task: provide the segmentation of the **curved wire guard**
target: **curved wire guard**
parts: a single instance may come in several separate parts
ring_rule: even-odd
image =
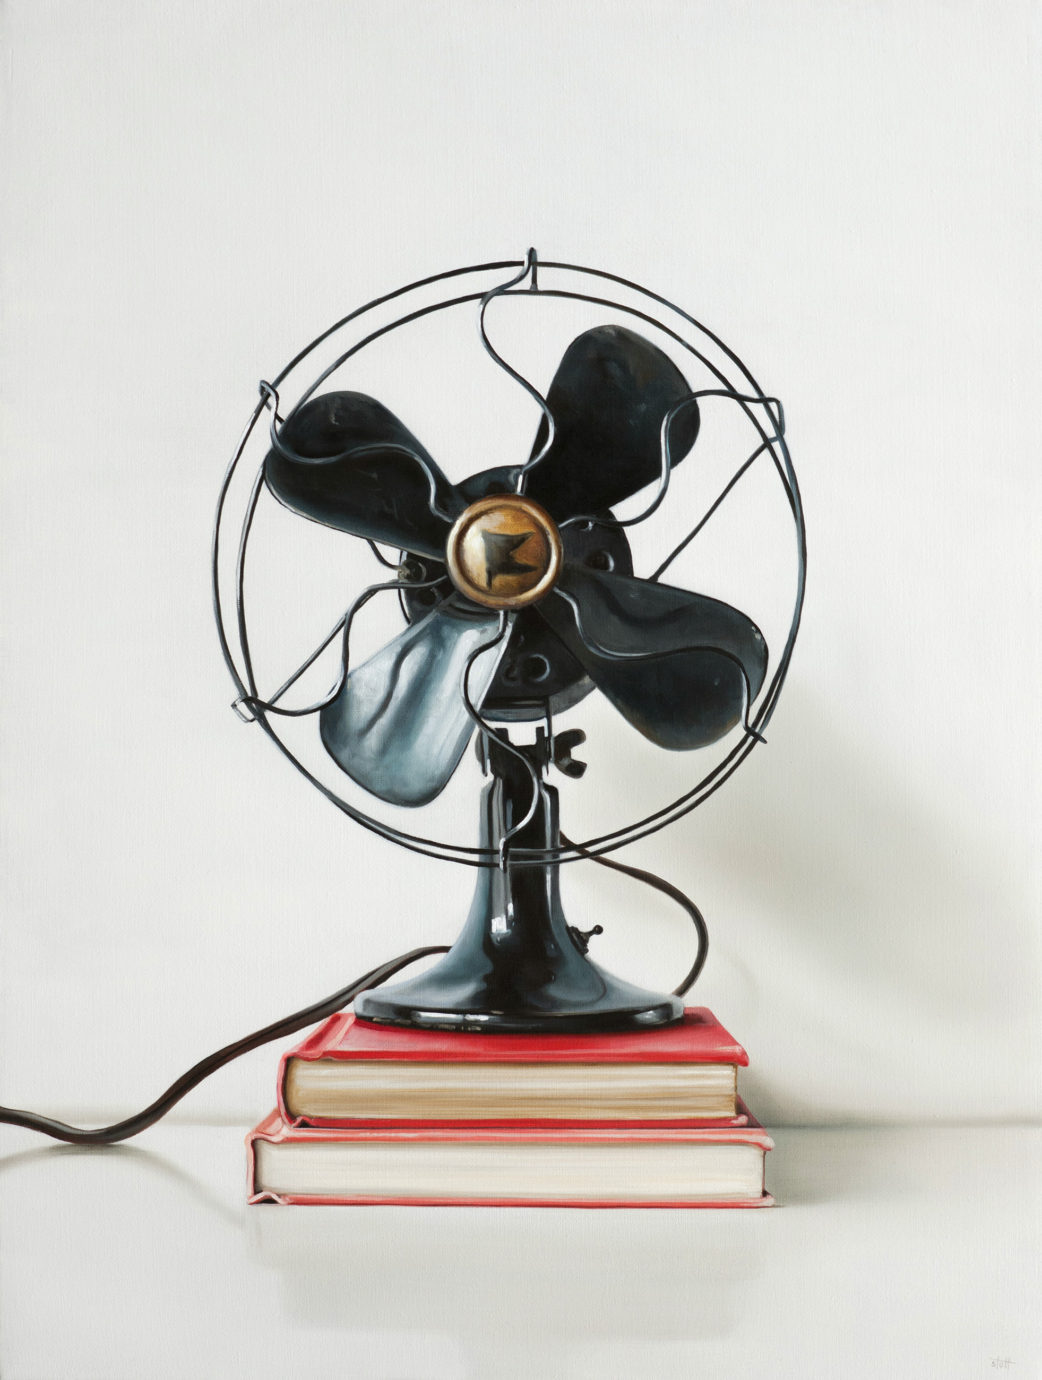
[[[440,578],[407,584],[401,581],[390,581],[370,585],[358,595],[344,615],[320,644],[271,697],[265,700],[258,697],[242,696],[231,705],[244,721],[251,721],[259,709],[286,717],[302,717],[318,712],[327,706],[340,694],[350,670],[349,651],[351,629],[356,615],[376,594],[384,591],[431,588],[441,582]],[[330,644],[342,629],[343,635],[341,670],[335,685],[323,699],[307,706],[288,709],[279,706],[278,702]],[[241,710],[251,710],[250,720]]]
[[[295,412],[345,362],[376,339],[432,313],[474,302],[486,303],[521,292],[602,306],[649,323],[698,360],[722,385],[715,395],[732,397],[743,410],[761,440],[713,504],[652,576],[655,580],[690,543],[758,457],[769,453],[788,500],[795,528],[797,564],[796,596],[787,638],[772,677],[752,718],[747,704],[743,719],[743,736],[695,786],[665,806],[628,825],[594,838],[553,849],[512,849],[512,864],[574,861],[582,857],[597,857],[650,835],[694,809],[723,785],[763,736],[785,681],[802,615],[806,572],[806,540],[801,498],[784,434],[784,416],[780,402],[766,395],[737,354],[702,323],[663,296],[611,272],[555,261],[539,261],[533,250],[523,260],[501,261],[455,269],[420,279],[357,308],[311,341],[274,377],[273,392],[296,367],[335,332],[374,309],[424,287],[472,274],[517,269],[514,285],[502,284],[490,291],[467,292],[414,309],[368,333],[340,355],[310,385],[296,405]],[[264,388],[226,470],[218,498],[211,557],[214,608],[222,654],[242,700],[258,699],[247,633],[243,587],[247,547],[262,486],[262,474],[253,485],[241,524],[236,571],[236,608],[242,672],[232,651],[224,619],[219,570],[222,531],[229,491],[241,458],[267,402]],[[399,830],[358,810],[319,780],[280,739],[267,719],[267,710],[258,706],[255,719],[296,769],[343,813],[376,834],[426,856],[476,866],[500,866],[502,860],[495,850],[443,842]],[[740,373],[744,382],[738,388],[699,346],[647,310],[597,294],[543,286],[536,277],[539,269],[585,276],[616,284],[671,312],[721,352]],[[773,425],[769,433],[755,413],[765,407]],[[518,374],[516,379],[545,407],[545,400]],[[499,359],[486,336],[483,342],[494,359]],[[530,274],[530,288],[517,287]],[[542,453],[529,461],[525,470],[542,458]]]
[[[686,548],[690,543],[696,537],[733,489],[758,458],[769,449],[769,442],[762,442],[747,458],[738,469],[718,496],[698,521],[648,578],[652,582],[657,581],[667,568]],[[779,440],[781,435],[776,433],[773,439]]]
[[[367,539],[367,543],[378,562],[384,566],[391,569],[398,569],[400,563],[385,556],[380,550],[378,545],[375,541]]]
[[[355,446],[334,455],[321,457],[324,464],[376,453],[392,453],[403,454],[414,460],[422,470],[429,486],[428,507],[432,513],[451,525],[456,515],[445,511],[437,505],[437,480],[427,459],[411,447],[399,442],[381,441]],[[272,412],[269,433],[272,448],[284,459],[298,463],[308,463],[308,457],[303,456],[286,444],[277,433],[276,426],[279,397],[276,389],[263,379],[258,386]],[[290,415],[289,420],[299,411],[299,404]],[[281,422],[283,429],[287,423]]]
[[[584,523],[587,528],[598,526],[620,529],[636,526],[651,516],[660,506],[667,493],[672,471],[672,444],[669,433],[674,419],[693,403],[708,397],[728,398],[733,401],[765,405],[770,413],[771,405],[778,406],[779,416],[783,416],[781,404],[776,398],[760,399],[725,389],[706,389],[693,392],[672,407],[663,419],[660,432],[661,469],[656,493],[650,504],[640,513],[625,520],[596,514],[575,515],[564,520],[560,525],[561,529]],[[784,432],[783,424],[775,427],[775,439],[780,439]]]
[[[493,300],[510,292],[530,276],[530,292],[538,292],[538,257],[535,248],[529,248],[523,269],[507,282],[491,289],[481,300],[478,324],[482,345],[492,360],[529,394],[541,409],[547,424],[547,437],[537,453],[518,469],[516,488],[517,494],[524,494],[528,473],[546,457],[552,447],[556,434],[556,423],[545,397],[493,347],[487,332],[485,319],[488,307]]]
[[[594,639],[583,627],[582,612],[575,597],[559,585],[554,591],[571,606],[579,635],[586,647],[596,655],[612,661],[654,661],[665,657],[703,651],[709,651],[723,657],[737,666],[741,674],[744,690],[743,711],[741,720],[744,731],[761,741],[765,741],[749,723],[748,716],[751,705],[751,688],[749,678],[744,666],[738,657],[710,643],[693,643],[657,652],[635,652],[608,648]]]

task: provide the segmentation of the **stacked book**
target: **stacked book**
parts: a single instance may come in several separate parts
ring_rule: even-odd
[[[589,1035],[490,1035],[409,1030],[376,1025],[343,1013],[330,1018],[280,1061],[277,1109],[248,1135],[249,1201],[294,1204],[421,1204],[633,1207],[766,1206],[773,1201],[764,1189],[764,1161],[772,1142],[737,1095],[737,1070],[748,1063],[747,1055],[706,1008],[691,1008],[676,1025],[641,1032]]]

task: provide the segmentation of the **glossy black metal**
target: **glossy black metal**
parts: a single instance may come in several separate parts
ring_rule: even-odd
[[[466,506],[417,439],[385,406],[363,394],[340,391],[314,397],[294,412],[277,432],[274,421],[271,428],[272,448],[265,461],[265,481],[280,503],[308,519],[363,537],[436,558],[442,555],[450,522]]]
[[[671,359],[643,337],[623,327],[611,325],[594,328],[577,337],[567,349],[550,385],[546,402],[555,424],[555,433],[542,459],[534,460],[546,446],[548,427],[545,417],[538,430],[525,483],[525,493],[542,504],[558,522],[611,508],[655,481],[662,470],[662,427],[669,413],[690,394],[690,387]],[[697,439],[700,415],[695,404],[670,420],[670,464],[679,464]]]
[[[740,722],[762,685],[767,665],[767,647],[761,632],[744,613],[718,600],[652,582],[577,567],[565,569],[557,591],[540,606],[540,613],[588,672],[596,686],[641,733],[663,749],[688,750],[713,743]]]
[[[356,1013],[366,1020],[408,1027],[513,1033],[537,1033],[640,1029],[671,1023],[682,1015],[683,1004],[677,996],[648,992],[613,977],[591,961],[562,911],[557,864],[516,868],[507,858],[506,865],[481,871],[467,922],[449,953],[427,972],[414,979],[363,994],[356,1000]],[[534,746],[507,751],[497,737],[485,741],[492,780],[483,792],[481,829],[483,846],[497,850],[508,831],[531,813],[516,839],[518,846],[560,848],[557,792],[539,779],[536,807],[532,812],[533,777],[521,760],[522,753],[540,770],[546,765],[547,741],[541,737]]]
[[[506,639],[499,636],[497,615],[471,607],[454,594],[343,678],[339,692],[319,712],[322,743],[344,772],[378,798],[400,806],[418,806],[432,801],[450,780],[474,733],[474,724],[460,693],[460,681],[470,659],[476,660],[469,681],[482,699],[506,648]],[[344,630],[345,664],[349,634]]]

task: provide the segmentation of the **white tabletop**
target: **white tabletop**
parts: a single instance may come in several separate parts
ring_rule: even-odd
[[[776,1132],[767,1178],[780,1206],[766,1211],[618,1211],[245,1207],[243,1128],[176,1124],[155,1128],[135,1144],[105,1151],[59,1147],[23,1131],[0,1129],[0,1372],[6,1380],[170,1380],[361,1375],[370,1380],[485,1380],[485,1376],[620,1380],[678,1377],[933,1377],[943,1380],[1007,1374],[1019,1380],[1042,1375],[1041,1130],[1032,1128],[788,1129]]]

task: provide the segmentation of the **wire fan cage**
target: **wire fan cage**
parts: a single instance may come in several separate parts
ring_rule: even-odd
[[[299,772],[349,818],[382,837],[424,855],[476,867],[502,865],[501,851],[439,840],[408,832],[365,812],[322,781],[284,740],[277,727],[279,715],[311,712],[279,708],[278,699],[338,633],[348,637],[354,613],[378,591],[406,589],[395,567],[373,546],[374,553],[396,573],[362,591],[328,639],[276,692],[265,697],[255,672],[245,587],[255,516],[261,503],[275,501],[265,491],[263,462],[247,489],[242,464],[252,442],[267,438],[277,447],[280,427],[341,368],[375,342],[410,324],[454,308],[473,310],[484,347],[495,363],[542,407],[552,436],[553,420],[544,398],[493,346],[485,329],[485,313],[494,299],[512,297],[582,303],[614,313],[618,320],[648,324],[703,367],[714,385],[691,397],[728,397],[749,421],[758,440],[751,454],[744,455],[723,489],[649,578],[654,581],[692,541],[754,463],[771,465],[787,501],[795,536],[795,595],[785,643],[755,700],[746,704],[739,737],[697,782],[666,805],[625,826],[579,842],[563,841],[558,848],[510,848],[511,865],[559,863],[603,855],[654,833],[700,805],[726,781],[763,737],[784,684],[801,619],[805,582],[806,540],[800,495],[785,436],[782,404],[765,393],[744,363],[717,335],[663,296],[608,271],[539,259],[532,249],[524,259],[473,265],[432,275],[371,300],[314,337],[273,379],[260,383],[259,396],[223,478],[214,525],[212,563],[214,606],[222,651],[238,695],[234,707],[243,719],[258,723]],[[615,526],[632,525],[650,516],[666,496],[671,465],[663,427],[663,471],[653,499],[639,515]],[[309,381],[287,406],[289,395],[305,376]],[[501,637],[511,615],[501,615]],[[475,710],[472,715],[481,728],[487,724]],[[466,697],[466,676],[460,691]]]

